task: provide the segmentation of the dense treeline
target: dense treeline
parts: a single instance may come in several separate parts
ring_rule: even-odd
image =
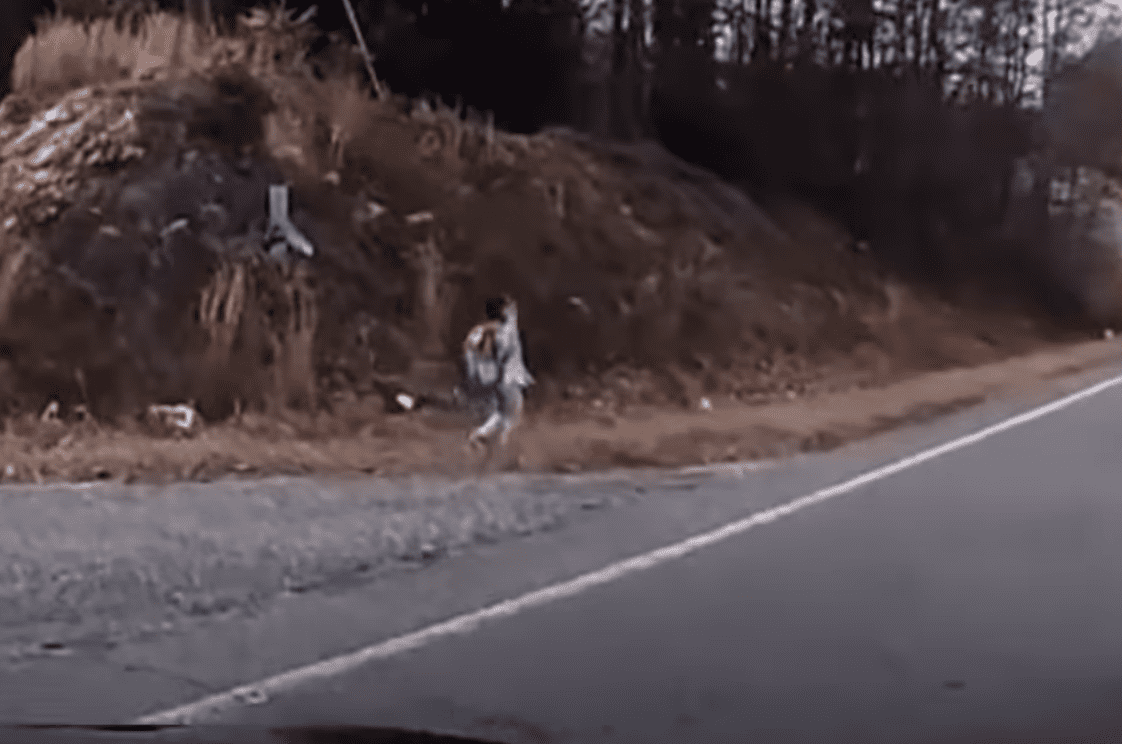
[[[797,194],[836,214],[886,259],[929,278],[953,278],[967,272],[1006,272],[1023,263],[999,231],[1006,214],[1015,159],[1057,138],[1027,106],[1044,98],[1048,84],[1079,49],[1080,32],[1101,8],[1088,0],[355,0],[357,14],[380,76],[393,91],[413,96],[427,93],[494,114],[497,126],[527,133],[555,123],[621,139],[657,137],[671,150],[738,183],[763,202],[783,193]],[[55,5],[43,0],[19,0],[0,41],[0,60],[6,63],[36,14]],[[1069,142],[1061,150],[1072,157],[1110,161],[1113,121],[1102,121],[1095,144]],[[246,3],[235,0],[161,0],[228,21]],[[326,0],[315,18],[325,34],[352,35],[340,0]],[[140,0],[57,0],[66,14],[89,15],[110,4],[135,6]],[[310,1],[288,3],[303,11]]]

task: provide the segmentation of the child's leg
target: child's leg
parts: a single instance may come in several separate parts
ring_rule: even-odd
[[[473,431],[469,438],[474,441],[482,439],[491,436],[498,428],[503,420],[500,400],[495,390],[488,391],[485,403],[485,412],[489,415],[482,425]]]
[[[521,418],[523,407],[523,392],[521,387],[517,385],[504,385],[502,390],[504,407],[503,428],[501,435],[501,444],[506,444],[510,433],[519,422]]]
[[[499,427],[502,422],[502,417],[499,412],[495,412],[479,427],[473,432],[470,438],[474,440],[484,439],[492,435]]]

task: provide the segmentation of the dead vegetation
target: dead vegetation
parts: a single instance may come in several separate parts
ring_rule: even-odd
[[[843,374],[867,380],[992,359],[1033,345],[1045,327],[1008,314],[949,308],[931,297],[906,301],[887,289],[886,273],[834,223],[796,204],[756,205],[742,193],[652,144],[611,145],[562,129],[521,137],[496,130],[487,117],[438,105],[375,99],[361,86],[351,51],[328,50],[335,72],[323,80],[312,74],[304,52],[307,29],[284,10],[241,17],[235,34],[222,36],[166,11],[78,23],[61,17],[45,20],[16,56],[12,94],[0,104],[0,395],[12,416],[36,413],[53,399],[67,412],[86,405],[94,420],[127,431],[150,404],[192,402],[216,431],[252,431],[266,411],[277,436],[311,439],[411,427],[416,437],[440,422],[388,423],[404,392],[428,409],[449,403],[460,341],[481,316],[484,298],[510,292],[520,307],[529,367],[540,382],[526,403],[530,413],[616,415],[636,406],[696,406],[701,396],[724,396],[747,403],[801,394],[812,381]],[[265,253],[267,187],[278,182],[292,184],[294,224],[316,244],[313,258],[276,260]],[[358,460],[302,458],[295,442],[284,451],[309,467],[358,468]],[[383,458],[411,461],[410,446],[388,435]],[[56,441],[40,450],[66,457]]]

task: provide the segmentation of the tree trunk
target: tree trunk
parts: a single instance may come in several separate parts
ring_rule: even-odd
[[[907,0],[897,0],[897,4],[894,22],[895,43],[892,64],[897,69],[903,69],[906,63],[906,51],[908,34],[905,26],[909,11]],[[915,25],[918,16],[918,3],[914,3],[911,9],[911,16]]]
[[[778,57],[781,62],[786,61],[791,28],[793,20],[793,9],[792,0],[782,0],[779,38],[778,43]]]
[[[753,20],[754,34],[755,38],[751,57],[753,61],[763,59],[772,59],[771,16],[771,5],[770,0],[755,0],[755,8]]]
[[[817,0],[803,0],[803,15],[802,26],[799,31],[800,41],[800,56],[808,60],[812,58],[814,54],[816,41],[814,31],[814,22],[817,11]]]
[[[913,68],[917,74],[922,71],[925,54],[925,50],[923,42],[923,32],[925,24],[933,22],[922,0],[914,0],[913,13],[912,40],[913,38],[912,62]]]

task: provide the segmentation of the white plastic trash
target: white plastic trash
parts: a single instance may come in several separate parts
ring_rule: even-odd
[[[314,256],[314,248],[310,241],[292,224],[289,218],[289,186],[283,185],[269,185],[269,226],[267,236],[267,242],[282,241],[292,249],[308,257]]]
[[[149,415],[167,425],[182,430],[191,430],[195,425],[197,418],[197,414],[191,406],[184,404],[177,405],[150,405],[149,410]]]

